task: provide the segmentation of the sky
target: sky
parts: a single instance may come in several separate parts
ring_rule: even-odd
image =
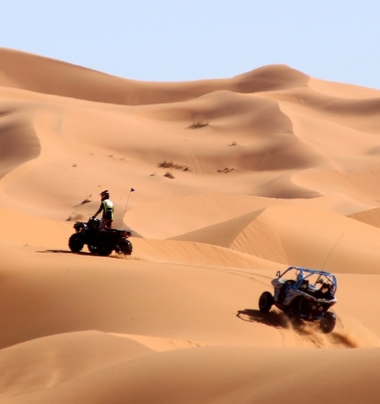
[[[146,81],[173,82],[232,77],[271,64],[285,64],[314,78],[380,89],[380,0],[203,0],[40,0],[0,0],[0,46],[48,57],[128,79]]]

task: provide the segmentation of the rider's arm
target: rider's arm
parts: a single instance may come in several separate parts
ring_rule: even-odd
[[[95,217],[103,210],[103,204],[101,203],[99,208],[95,214],[92,216]]]

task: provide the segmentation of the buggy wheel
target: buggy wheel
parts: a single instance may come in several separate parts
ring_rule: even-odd
[[[82,249],[84,245],[83,237],[82,234],[78,233],[75,233],[71,235],[69,239],[68,244],[69,247],[72,252],[80,252]]]
[[[336,317],[335,313],[331,312],[326,312],[323,319],[321,319],[320,324],[320,328],[322,332],[327,334],[328,333],[332,332],[335,327],[336,323]]]
[[[291,323],[294,328],[298,328],[302,326],[303,323],[301,319],[301,306],[300,308],[301,303],[301,299],[300,297],[296,297],[290,304],[286,312],[287,315],[290,320]]]
[[[261,312],[269,312],[274,302],[274,298],[270,292],[267,291],[262,293],[259,299],[259,308]]]

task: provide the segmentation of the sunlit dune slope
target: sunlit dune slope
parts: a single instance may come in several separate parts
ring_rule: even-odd
[[[354,273],[379,273],[377,262],[380,260],[380,233],[378,229],[334,213],[313,208],[278,205],[255,211],[227,221],[176,237],[175,239],[193,241],[223,246],[229,248],[267,260],[289,265],[304,266],[314,268],[322,268],[333,272]]]
[[[35,249],[31,247],[11,246],[1,249],[3,264],[0,278],[2,330],[0,342],[3,348],[31,340],[52,335],[90,330],[157,338],[149,347],[161,346],[160,338],[172,338],[179,341],[174,346],[183,347],[180,341],[188,341],[190,346],[203,345],[248,345],[293,347],[302,346],[310,348],[321,347],[377,346],[376,333],[379,329],[378,323],[372,323],[371,317],[380,315],[376,294],[371,293],[379,287],[379,280],[373,276],[365,276],[359,272],[353,275],[345,274],[338,290],[339,303],[336,308],[339,318],[336,332],[330,336],[324,336],[312,329],[297,333],[276,311],[265,317],[258,311],[258,297],[265,290],[270,290],[270,281],[278,270],[282,270],[287,266],[256,259],[251,259],[251,267],[243,260],[228,261],[228,255],[221,257],[217,248],[203,249],[208,255],[208,260],[201,264],[198,251],[184,246],[179,250],[169,242],[161,241],[157,244],[148,242],[148,248],[136,242],[134,255],[128,259],[102,258],[85,253],[72,255],[62,250]],[[184,257],[182,262],[174,256],[177,251]],[[352,298],[353,289],[359,298],[359,303]],[[372,309],[364,316],[362,312],[369,305]],[[220,266],[221,263],[233,264],[241,266]],[[354,325],[361,321],[363,326]],[[369,336],[363,338],[363,331]]]
[[[139,190],[131,199],[128,208],[133,208],[143,203],[182,195],[228,193],[287,199],[302,198],[310,199],[337,192],[347,195],[352,202],[375,207],[380,196],[374,184],[378,182],[377,154],[378,120],[377,115],[378,91],[318,81],[285,66],[266,66],[232,78],[182,83],[147,83],[119,78],[38,56],[1,48],[2,60],[0,67],[1,98],[0,137],[8,147],[1,149],[0,175],[6,176],[0,185],[3,192],[2,204],[26,211],[31,207],[41,216],[62,220],[76,215],[89,216],[96,208],[96,192],[108,187],[112,191],[120,219],[131,186]],[[41,190],[50,196],[45,205],[39,196]],[[32,67],[26,71],[21,68],[26,64]],[[86,199],[90,200],[89,204],[79,206]]]
[[[275,65],[268,68],[261,68],[249,73],[243,74],[232,79],[206,80],[200,80],[196,82],[170,83],[155,83],[141,82],[107,75],[103,73],[36,55],[4,48],[0,48],[1,65],[0,70],[0,85],[15,88],[19,88],[35,92],[58,95],[69,97],[116,104],[137,105],[184,101],[211,92],[223,89],[243,93],[265,91],[286,88],[290,86],[306,84],[309,76],[283,65]],[[23,69],[27,63],[28,70]]]
[[[181,241],[179,240],[154,240],[134,239],[135,255],[140,259],[156,262],[162,262],[184,264],[230,267],[249,268],[257,267],[262,269],[267,268],[281,268],[280,264],[253,255],[214,245],[210,245],[210,243]]]
[[[333,213],[325,212],[304,207],[275,206],[267,208],[242,231],[231,244],[231,248],[269,260],[294,265],[325,269],[332,272],[355,273],[379,273],[377,263],[380,259],[379,252],[379,229],[360,223]]]
[[[115,76],[36,55],[0,47],[0,402],[5,404],[44,403],[70,404],[81,403],[262,403],[379,402],[377,375],[380,340],[380,306],[378,302],[380,249],[379,208],[380,197],[379,118],[380,91],[320,80],[284,65],[263,66],[231,78],[173,83],[144,82]],[[337,303],[329,309],[337,315],[336,327],[330,334],[322,334],[318,323],[295,324],[275,306],[267,313],[259,310],[259,296],[265,291],[273,291],[272,278],[291,265],[331,271],[338,275]],[[99,208],[99,193],[108,188],[115,206],[114,228],[132,229],[133,254],[127,257],[113,252],[108,258],[89,253],[86,245],[79,253],[71,253],[67,244],[76,220],[86,221]]]
[[[103,402],[123,403],[126,399],[136,403],[144,403],[157,400],[176,403],[180,402],[227,403],[235,402],[246,403],[256,402],[291,403],[303,403],[301,397],[308,396],[309,403],[318,403],[328,390],[329,397],[335,402],[342,403],[352,400],[360,400],[366,402],[374,402],[379,396],[375,377],[379,355],[378,349],[367,349],[361,353],[347,350],[330,351],[254,349],[246,347],[207,347],[196,349],[188,349],[141,355],[128,359],[122,354],[114,364],[109,357],[103,368],[98,366],[90,367],[92,361],[78,362],[79,358],[96,347],[93,343],[82,350],[77,358],[68,358],[64,354],[74,352],[66,350],[75,342],[74,349],[78,349],[79,345],[71,336],[63,345],[54,347],[57,340],[45,341],[54,348],[55,357],[68,365],[73,359],[76,364],[76,372],[68,373],[66,369],[57,374],[47,372],[47,368],[53,361],[42,354],[33,355],[36,359],[40,355],[40,362],[29,358],[28,366],[20,369],[18,375],[22,379],[15,387],[12,379],[4,391],[4,403],[21,403],[25,398],[23,393],[27,392],[28,403],[47,403],[53,401],[58,403]],[[4,351],[9,363],[17,371],[17,366],[8,360],[16,353]],[[34,384],[28,383],[28,370],[32,371],[36,379]],[[280,374],[282,383],[275,383],[272,377]],[[133,346],[124,342],[125,348]],[[273,375],[274,362],[276,371]]]
[[[0,390],[4,396],[13,396],[31,394],[49,388],[53,388],[70,380],[103,370],[115,364],[150,354],[150,350],[133,341],[94,331],[85,331],[87,332],[56,335],[49,338],[41,338],[17,345],[1,351],[0,356],[4,377],[0,380],[1,385]],[[57,369],[58,361],[64,365]]]
[[[72,224],[68,222],[59,222],[34,216],[30,214],[24,214],[5,208],[0,208],[0,214],[1,218],[0,229],[0,243],[9,243],[17,245],[30,245],[51,248],[67,247],[66,238],[72,231]]]

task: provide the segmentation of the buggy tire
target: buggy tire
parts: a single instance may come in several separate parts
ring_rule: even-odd
[[[300,318],[300,312],[301,312],[300,308],[301,298],[299,297],[295,297],[291,302],[287,309],[287,314],[289,318],[293,319]]]
[[[323,333],[328,334],[326,333],[331,333],[335,327],[336,323],[336,317],[335,313],[331,312],[327,311],[329,312],[326,312],[323,319],[321,319],[320,324],[320,328]]]
[[[79,252],[83,249],[84,243],[83,239],[83,235],[79,233],[75,233],[71,235],[69,239],[68,244],[69,247],[72,252]]]
[[[293,327],[297,329],[302,326],[303,323],[301,319],[301,307],[300,309],[301,301],[301,297],[297,297],[292,300],[292,301],[286,311],[286,313]]]
[[[274,298],[272,294],[270,292],[266,291],[262,293],[259,299],[259,308],[261,312],[269,312],[274,302]]]

